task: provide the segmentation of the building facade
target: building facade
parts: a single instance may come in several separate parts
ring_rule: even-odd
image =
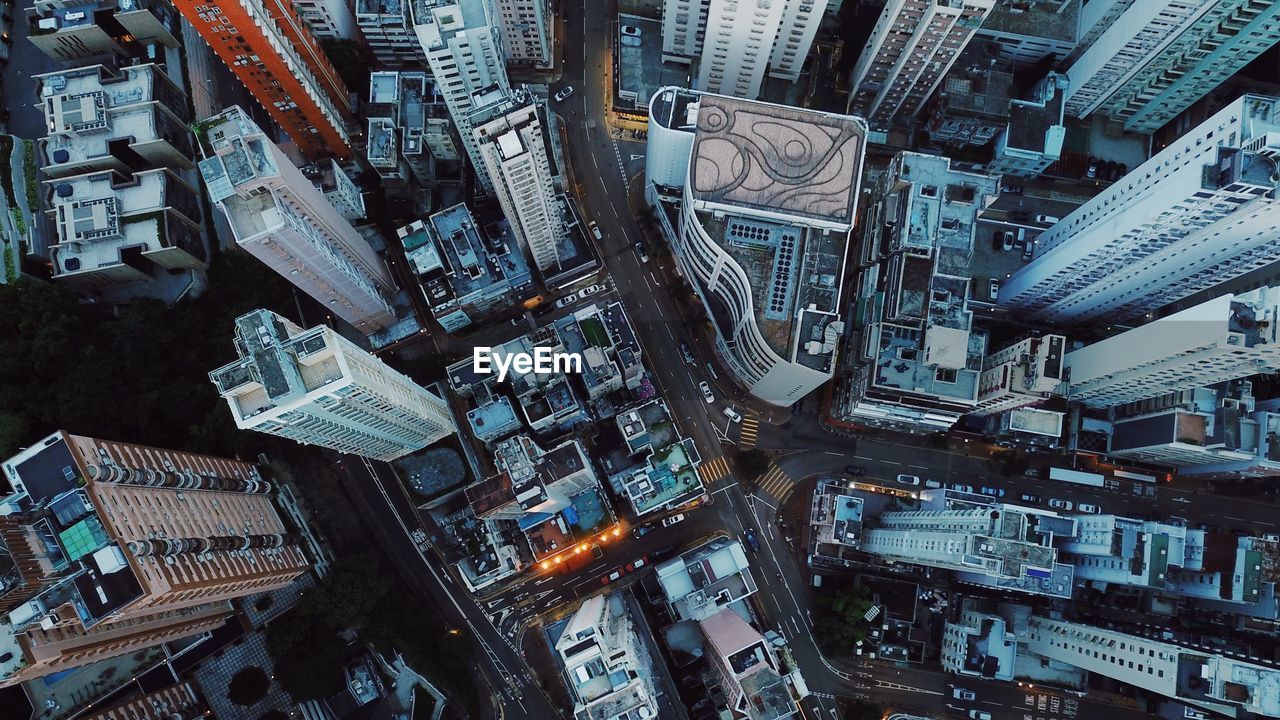
[[[236,319],[236,345],[240,358],[210,373],[211,380],[228,403],[237,427],[285,437],[300,443],[386,461],[414,452],[454,432],[453,420],[444,401],[324,325],[306,330],[267,310],[257,310]]]
[[[889,0],[878,19],[853,71],[849,113],[865,117],[872,130],[884,131],[895,125],[909,124],[921,111],[995,4],[995,0]]]
[[[422,187],[429,187],[448,174],[437,163],[454,163],[460,158],[451,122],[440,88],[431,75],[420,71],[388,71],[370,73],[370,93],[365,111],[368,124],[366,158],[386,186],[402,186],[412,178]]]
[[[1267,287],[1239,295],[1228,294],[1066,354],[1064,362],[1069,384],[1068,399],[1103,408],[1254,375],[1280,370],[1280,287]]]
[[[493,0],[495,4],[495,18],[500,28],[506,60],[511,63],[546,68],[553,65],[553,55],[555,19],[548,0]]]
[[[343,0],[294,0],[295,5],[317,39],[326,40],[336,39],[355,40],[357,32],[352,8]]]
[[[6,614],[0,622],[0,687],[213,629],[231,616],[231,599],[284,587],[308,568],[310,563],[272,505],[272,487],[255,466],[241,461],[97,439],[57,432],[6,461],[0,496],[0,567],[0,607]]]
[[[178,0],[173,4],[277,124],[310,160],[333,155],[345,160],[352,156],[352,145],[347,126],[351,119],[348,91],[295,4],[286,0]]]
[[[88,3],[71,3],[60,0],[44,0],[27,9],[28,40],[52,59],[64,62],[82,61],[107,56],[145,58],[148,44],[169,48],[178,48],[176,24],[177,16],[169,4],[155,0],[104,0]]]
[[[394,283],[382,259],[348,221],[239,107],[233,107],[199,123],[205,159],[199,164],[212,202],[223,212],[231,226],[237,244],[360,331],[369,334],[395,323],[395,313],[384,296],[394,291]]]
[[[380,65],[395,66],[405,63],[420,62],[424,60],[423,50],[414,30],[411,17],[409,0],[355,0],[355,20],[366,42]]]
[[[646,165],[646,193],[674,250],[681,272],[693,285],[716,331],[716,352],[733,373],[736,382],[767,403],[788,407],[833,377],[837,346],[844,330],[840,300],[846,245],[853,225],[867,131],[861,119],[667,87],[658,91],[651,100]],[[779,127],[796,141],[795,156],[777,154],[770,143]],[[678,225],[671,225],[666,207],[678,212]]]
[[[1078,322],[1105,316],[1124,322],[1272,263],[1280,252],[1280,202],[1273,198],[1277,184],[1274,158],[1280,155],[1280,99],[1245,94],[1040,234],[1036,244],[1037,258],[1000,285],[999,306],[1025,312],[1033,319],[1054,322]]]

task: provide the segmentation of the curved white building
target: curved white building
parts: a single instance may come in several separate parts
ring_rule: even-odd
[[[847,239],[854,222],[867,130],[862,119],[668,87],[658,91],[650,102],[647,192],[671,241],[682,273],[688,278],[703,301],[716,332],[716,349],[741,384],[762,400],[782,407],[791,405],[832,377],[838,344],[843,333],[839,301]]]

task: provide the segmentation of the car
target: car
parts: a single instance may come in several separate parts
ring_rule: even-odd
[[[572,293],[557,300],[554,307],[560,308],[565,307],[577,301],[578,297],[577,293]]]
[[[646,524],[644,525],[638,525],[632,528],[633,537],[638,538],[642,537],[653,531],[655,528],[650,524]]]
[[[966,701],[972,701],[977,697],[973,691],[958,687],[953,689],[952,696],[953,698]]]
[[[1001,250],[1006,252],[1012,250],[1014,246],[1014,233],[1011,231],[1002,231],[1001,244]]]
[[[1007,215],[1010,221],[1017,222],[1026,222],[1030,219],[1030,215],[1028,212],[1021,210],[1008,210]]]
[[[760,547],[758,539],[753,528],[746,528],[743,534],[743,537],[752,551],[759,551]]]
[[[1077,508],[1078,512],[1090,514],[1099,514],[1101,511],[1100,507],[1096,505],[1082,502],[1078,504]]]
[[[601,285],[591,285],[578,290],[578,296],[584,298],[596,294],[605,288]]]
[[[706,403],[710,404],[714,402],[715,398],[708,383],[705,381],[699,381],[699,388]]]
[[[896,475],[896,481],[901,484],[912,486],[918,486],[921,484],[921,480],[918,476],[903,474]]]
[[[1033,494],[1028,493],[1024,493],[1019,496],[1019,501],[1032,504],[1037,504],[1041,502],[1040,496]]]
[[[683,359],[686,364],[693,365],[697,364],[695,358],[687,344],[681,341],[680,345],[680,349]]]
[[[969,710],[968,717],[972,720],[992,720],[992,716],[991,713],[983,710],[975,710]]]
[[[673,526],[685,520],[687,516],[683,513],[678,513],[662,519],[661,522],[661,526],[665,528]]]
[[[1098,158],[1090,157],[1086,173],[1086,177],[1090,179],[1096,178],[1098,174],[1099,164]]]
[[[984,486],[979,489],[980,494],[992,497],[1005,497],[1006,491],[1002,488],[995,488]]]
[[[866,474],[866,470],[864,467],[853,465],[848,465],[845,470],[846,474],[854,476],[863,476]]]
[[[566,86],[556,93],[555,93],[554,97],[557,102],[562,102],[574,93],[574,88],[571,86]]]
[[[646,556],[642,556],[625,566],[626,572],[632,572],[645,566],[648,560]]]
[[[588,227],[595,239],[602,240],[602,233],[598,225],[595,221],[591,221],[588,223]]]
[[[1051,498],[1048,503],[1051,508],[1059,510],[1070,511],[1075,507],[1071,501],[1054,498]]]
[[[674,553],[677,549],[676,545],[672,544],[656,549],[649,553],[648,558],[654,562],[664,559]]]
[[[1000,189],[1002,193],[1015,194],[1019,195],[1024,193],[1024,186],[1013,184],[1002,184]]]
[[[938,481],[934,480],[925,480],[925,487],[929,489],[938,489],[942,487],[942,483]]]
[[[643,246],[641,242],[637,241],[634,246],[635,251],[638,258],[640,262],[645,263],[649,262],[649,258],[645,252]]]
[[[625,573],[625,569],[619,569],[610,573],[602,578],[602,584],[607,585],[620,579]]]
[[[968,493],[972,494],[976,491],[972,485],[962,484],[952,484],[948,487],[952,490],[958,492]]]
[[[1034,258],[1035,250],[1035,240],[1027,240],[1023,246],[1022,259],[1024,262],[1028,262]]]
[[[1272,533],[1268,533],[1261,536],[1261,539],[1270,542],[1280,542],[1280,534]]]
[[[641,33],[640,29],[636,27],[627,25],[622,25],[620,30],[623,35],[635,37],[639,37]]]
[[[1040,224],[1051,225],[1058,223],[1061,219],[1059,217],[1045,214],[1037,214],[1035,217],[1035,221]]]
[[[731,422],[740,422],[743,416],[732,407],[725,407],[723,410],[724,414],[729,418]]]
[[[1000,285],[999,280],[992,278],[989,283],[989,289],[990,301],[995,302],[998,298],[999,289]]]

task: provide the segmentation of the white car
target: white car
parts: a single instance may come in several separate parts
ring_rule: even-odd
[[[554,98],[557,102],[561,102],[571,96],[574,92],[574,88],[571,86],[567,86],[555,94]]]
[[[901,484],[913,486],[918,486],[921,484],[921,480],[918,476],[902,474],[898,474],[896,480],[897,482]]]
[[[1079,503],[1077,507],[1078,512],[1090,514],[1099,514],[1101,511],[1100,507],[1096,505],[1087,503]]]
[[[621,25],[621,33],[626,36],[637,37],[641,36],[641,30],[635,26],[625,25]]]
[[[1074,508],[1072,501],[1053,498],[1048,501],[1049,507],[1059,510],[1070,511]]]
[[[1049,225],[1055,224],[1060,221],[1060,217],[1044,214],[1039,214],[1035,216],[1035,221],[1040,224]]]
[[[602,232],[599,228],[598,224],[594,221],[591,221],[587,224],[590,230],[595,239],[602,240]]]
[[[605,288],[601,285],[592,285],[581,289],[577,293],[579,297],[588,297],[597,293]]]
[[[636,242],[634,246],[636,254],[641,263],[646,263],[649,261],[649,257],[644,250],[641,242]]]
[[[576,293],[572,293],[556,301],[555,307],[560,308],[568,306],[578,300],[578,296]]]
[[[953,688],[953,698],[967,701],[971,701],[975,700],[976,696],[974,692],[960,687]]]
[[[731,422],[740,422],[742,419],[742,415],[735,410],[734,408],[730,407],[725,407],[723,413],[729,418]]]
[[[715,398],[708,383],[702,380],[699,384],[699,388],[706,403],[710,404],[714,402]]]
[[[989,292],[990,300],[995,303],[998,299],[999,288],[1000,284],[998,279],[991,279],[989,285]]]
[[[988,711],[974,709],[969,711],[968,717],[972,720],[992,720],[992,716]]]
[[[661,522],[661,527],[669,527],[679,523],[686,519],[686,515],[682,513],[679,513],[663,519]]]
[[[950,484],[950,489],[957,492],[970,493],[975,493],[975,489],[972,485],[962,484]]]

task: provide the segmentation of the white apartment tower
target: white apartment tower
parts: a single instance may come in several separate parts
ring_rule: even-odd
[[[853,71],[849,113],[864,116],[873,130],[883,131],[895,124],[907,123],[917,115],[950,70],[959,55],[995,4],[995,0],[889,0],[876,23]]]
[[[355,0],[355,19],[367,44],[379,63],[385,65],[397,65],[408,62],[422,62],[423,51],[412,25],[409,9],[409,0]]]
[[[337,209],[239,107],[233,107],[196,124],[205,158],[199,165],[212,202],[226,215],[238,245],[363,333],[371,334],[396,322],[395,313],[383,295],[394,291],[394,283],[382,259]]]
[[[1106,26],[1096,23],[1091,29],[1092,41],[1066,73],[1071,80],[1066,97],[1066,113],[1079,118],[1098,111],[1123,124],[1127,131],[1150,133],[1160,128],[1276,43],[1280,27],[1280,4],[1250,0],[1145,0],[1128,4],[1099,2],[1100,9],[1123,10]]]
[[[483,166],[492,181],[493,189],[517,239],[544,275],[552,274],[559,269],[559,245],[564,239],[565,222],[556,197],[553,177],[538,111],[539,100],[523,89],[475,112],[471,119],[473,138]]]
[[[236,319],[236,347],[240,358],[210,373],[210,378],[229,405],[238,428],[249,429],[376,460],[390,461],[421,449],[456,431],[447,403],[325,325],[304,329],[268,310],[256,310]]]
[[[1280,362],[1280,287],[1265,287],[1240,295],[1225,295],[1066,354],[1064,363],[1070,388],[1068,398],[1095,407],[1105,407],[1278,370]]]
[[[585,720],[609,718],[657,718],[658,712],[651,660],[646,645],[630,617],[624,597],[620,592],[607,595],[596,595],[586,600],[569,620],[555,644],[555,649],[575,696],[574,718]]]
[[[489,3],[482,0],[465,0],[459,3],[446,0],[413,0],[412,8],[415,31],[426,55],[427,61],[482,188],[491,195],[494,191],[493,183],[479,151],[479,146],[472,131],[471,118],[478,105],[484,104],[484,97],[509,95],[511,89],[507,75],[499,34],[489,14]]]
[[[554,26],[554,17],[551,13],[548,0],[493,0],[495,13],[500,29],[507,61],[512,63],[532,65],[538,67],[550,67],[553,63],[552,52],[553,48],[552,33]]]
[[[1280,199],[1274,198],[1278,187],[1276,158],[1280,156],[1280,99],[1246,94],[1234,101],[1041,234],[1037,241],[1038,257],[1001,285],[998,304],[1028,313],[1033,319],[1055,322],[1085,321],[1104,315],[1124,322],[1274,262],[1280,251]]]
[[[687,62],[699,57],[697,89],[748,99],[759,97],[766,72],[771,76],[794,82],[799,76],[828,4],[827,0],[665,0],[662,19],[664,60]]]

